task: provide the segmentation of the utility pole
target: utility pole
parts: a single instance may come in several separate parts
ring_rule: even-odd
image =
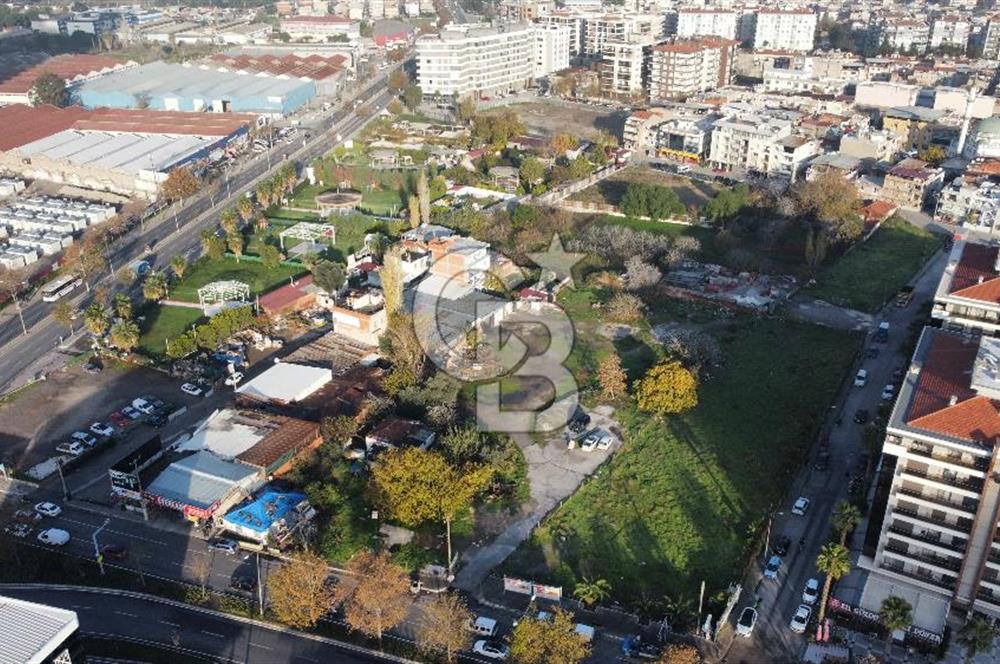
[[[102,525],[96,529],[92,535],[92,542],[93,542],[95,558],[98,563],[101,575],[105,574],[103,562],[103,555],[101,554],[97,538],[101,531],[110,523],[110,519],[105,519]]]
[[[264,613],[263,596],[263,587],[261,582],[260,561],[260,553],[259,550],[256,554],[256,562],[257,582],[258,594],[259,616],[263,617]]]
[[[64,500],[68,502],[72,500],[71,494],[66,483],[63,471],[63,463],[61,457],[57,463],[57,468],[61,483],[63,491],[64,496]]]
[[[16,294],[14,294],[13,299],[15,304],[15,308],[17,312],[22,328],[23,334],[25,336],[29,333],[23,316],[23,311],[21,307],[20,301]]]

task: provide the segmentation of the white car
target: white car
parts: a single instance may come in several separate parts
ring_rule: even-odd
[[[894,385],[890,384],[886,384],[883,389],[881,395],[882,400],[886,401],[890,401],[894,398],[895,394],[895,390]]]
[[[72,433],[71,438],[76,441],[80,442],[90,447],[92,447],[98,443],[97,439],[91,434],[79,431]]]
[[[103,436],[112,436],[115,432],[114,428],[109,425],[105,423],[99,422],[94,422],[89,428],[92,433]]]
[[[133,408],[141,413],[148,415],[154,413],[154,406],[150,402],[143,398],[136,398],[131,404]]]
[[[68,454],[74,456],[79,456],[83,454],[86,448],[83,444],[78,441],[72,441],[59,444],[56,448],[56,451],[64,454]]]
[[[68,532],[64,530],[55,528],[49,528],[38,533],[37,540],[45,544],[52,546],[62,546],[69,542],[70,536]]]
[[[863,387],[866,385],[868,377],[868,372],[864,369],[859,369],[855,377],[854,382],[854,387]]]
[[[819,581],[815,578],[809,578],[807,581],[802,594],[802,602],[809,605],[815,604],[819,593]]]
[[[225,384],[229,386],[236,386],[243,378],[243,373],[237,371],[227,376],[225,380]]]
[[[790,623],[790,628],[794,633],[802,634],[806,631],[812,611],[810,606],[802,604],[797,609]]]
[[[181,391],[189,395],[194,396],[201,396],[204,392],[203,388],[198,385],[191,383],[185,383],[180,386]]]
[[[748,638],[752,635],[758,616],[757,612],[752,606],[746,606],[743,610],[737,623],[737,635]]]
[[[805,515],[808,509],[810,504],[810,500],[808,498],[800,496],[794,503],[792,509],[792,514],[797,515]]]
[[[602,451],[610,448],[613,442],[613,437],[607,434],[603,434],[597,444],[597,449]]]
[[[508,648],[503,644],[491,641],[483,640],[477,640],[472,648],[474,653],[490,659],[505,660],[508,655]]]
[[[60,515],[62,510],[58,505],[50,502],[42,502],[35,505],[35,511],[41,515],[51,517],[56,517]]]
[[[601,438],[601,436],[599,432],[595,430],[587,434],[582,440],[580,444],[581,451],[589,452],[596,449]]]

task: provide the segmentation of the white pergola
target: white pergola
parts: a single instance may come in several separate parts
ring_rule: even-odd
[[[219,281],[212,282],[198,289],[199,303],[203,308],[210,305],[234,301],[241,302],[245,302],[249,301],[250,295],[250,289],[249,285],[243,282],[235,281]]]
[[[301,222],[279,232],[279,240],[281,248],[284,249],[284,238],[289,237],[299,239],[315,243],[319,240],[328,239],[331,247],[335,244],[335,229],[334,224],[309,222]]]

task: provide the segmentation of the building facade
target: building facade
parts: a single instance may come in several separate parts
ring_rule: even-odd
[[[652,46],[648,41],[632,40],[628,41],[608,41],[604,44],[601,61],[599,67],[600,86],[602,94],[612,96],[632,96],[642,92],[647,78],[647,65]]]
[[[572,35],[569,27],[551,24],[549,25],[535,25],[534,30],[535,59],[533,77],[544,77],[556,72],[568,69],[570,65]]]
[[[754,40],[754,49],[788,50],[793,51],[811,51],[814,47],[815,34],[817,25],[817,15],[809,10],[803,9],[786,11],[776,10],[763,10],[758,12]]]
[[[464,26],[451,26],[436,35],[425,35],[416,40],[418,82],[425,95],[447,97],[458,95],[491,96],[519,91],[527,87],[533,77],[536,58],[536,36],[534,26],[523,24],[508,24],[494,27]]]
[[[713,36],[729,40],[736,40],[738,32],[739,15],[734,11],[694,8],[680,9],[677,15],[677,28],[676,33],[679,38],[685,38]]]
[[[648,97],[653,101],[683,98],[727,85],[730,81],[737,42],[731,39],[713,38],[701,38],[656,45],[651,48]]]
[[[943,328],[968,335],[982,334],[995,337],[1000,329],[1000,247],[960,240],[953,244],[948,263],[936,290],[932,312],[932,319]]]

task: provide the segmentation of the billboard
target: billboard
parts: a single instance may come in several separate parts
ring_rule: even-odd
[[[155,435],[141,446],[118,461],[109,468],[109,474],[112,492],[116,495],[135,500],[141,500],[141,484],[139,472],[161,457],[163,452],[161,439],[159,435]]]
[[[504,590],[517,593],[531,595],[539,598],[557,601],[561,600],[562,594],[562,587],[549,586],[511,577],[504,577]]]

